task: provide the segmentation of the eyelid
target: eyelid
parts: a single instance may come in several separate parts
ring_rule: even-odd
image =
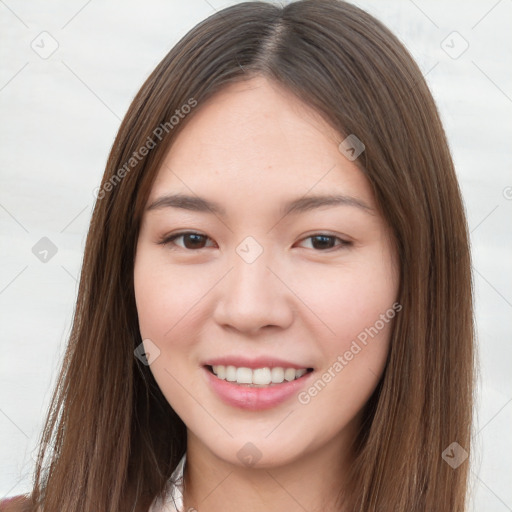
[[[204,237],[209,240],[213,240],[209,236],[203,233],[197,231],[188,230],[184,231],[178,232],[163,236],[159,239],[157,243],[164,246],[170,244],[174,242],[174,240],[182,236],[189,235],[196,235]],[[196,249],[188,249],[184,247],[177,246],[187,251],[197,251],[204,248]]]
[[[317,231],[302,237],[298,242],[303,242],[310,239],[321,236],[338,240],[340,243],[326,249],[311,249],[315,252],[330,252],[345,248],[352,245],[353,241],[345,239],[338,235],[330,232],[322,231]],[[157,243],[164,246],[173,243],[175,239],[179,238],[186,235],[197,235],[213,241],[208,235],[197,231],[187,230],[174,233],[161,237]],[[186,251],[195,252],[199,251],[208,247],[203,247],[195,249],[190,249],[178,245],[178,247]]]
[[[345,248],[352,245],[352,241],[342,237],[342,236],[334,233],[321,231],[319,232],[314,232],[302,237],[298,242],[304,242],[305,240],[309,240],[321,236],[329,238],[333,238],[341,242],[332,247],[322,250],[318,250],[312,249],[316,252],[325,253]]]

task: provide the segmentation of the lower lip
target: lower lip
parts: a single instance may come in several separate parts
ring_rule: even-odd
[[[292,381],[265,387],[251,387],[237,384],[218,378],[207,368],[203,367],[209,384],[216,394],[226,403],[235,407],[250,410],[262,410],[274,407],[282,403],[300,391],[309,380],[313,372],[308,372],[301,377]]]

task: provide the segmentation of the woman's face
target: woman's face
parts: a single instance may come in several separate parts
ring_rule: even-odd
[[[288,463],[319,451],[335,451],[349,445],[359,424],[362,409],[381,378],[388,351],[392,319],[401,306],[394,304],[398,289],[397,260],[385,223],[378,212],[368,181],[352,160],[355,152],[339,150],[341,138],[334,130],[288,92],[260,77],[228,86],[196,110],[167,155],[154,184],[143,217],[136,254],[134,281],[140,330],[152,372],[166,399],[186,424],[191,439],[210,454],[237,465],[259,463],[262,467]]]

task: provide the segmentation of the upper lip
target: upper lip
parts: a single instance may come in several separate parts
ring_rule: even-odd
[[[300,369],[312,368],[310,365],[303,365],[269,356],[262,356],[254,358],[249,358],[242,356],[224,356],[207,360],[204,364],[206,366],[222,365],[227,366],[244,367],[253,369],[269,367],[270,368],[276,367]]]

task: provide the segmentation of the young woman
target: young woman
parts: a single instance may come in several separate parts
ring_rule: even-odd
[[[303,0],[281,7],[261,2],[242,3],[218,12],[191,30],[157,66],[130,106],[111,151],[88,233],[72,335],[42,438],[39,463],[31,496],[4,505],[4,510],[85,511],[282,511],[465,511],[473,388],[473,321],[468,233],[459,188],[438,112],[420,71],[400,42],[379,22],[359,8],[337,0]]]

